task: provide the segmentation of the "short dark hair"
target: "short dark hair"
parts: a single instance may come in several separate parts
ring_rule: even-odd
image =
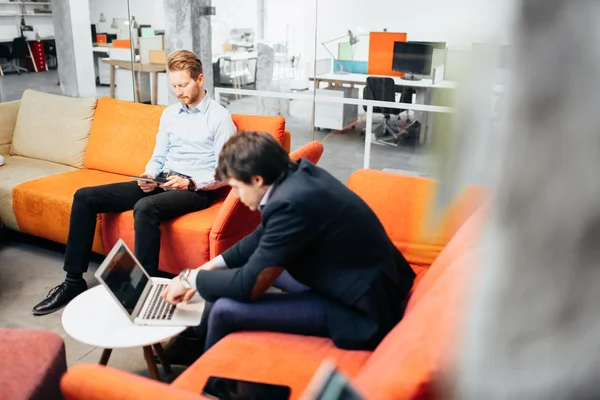
[[[215,176],[217,180],[224,181],[230,178],[249,184],[253,176],[262,176],[265,185],[271,185],[284,176],[291,162],[288,153],[272,135],[263,132],[241,131],[230,138],[221,150]]]

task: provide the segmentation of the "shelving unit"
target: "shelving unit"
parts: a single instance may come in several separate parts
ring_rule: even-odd
[[[50,1],[41,2],[21,1],[10,2],[5,0],[0,0],[0,38],[13,38],[21,34],[20,27],[21,20],[24,20],[26,25],[34,26],[34,33],[26,32],[25,35],[31,40],[38,32],[41,37],[54,36],[54,29],[52,15],[52,5]],[[35,13],[34,9],[42,9],[47,12]]]

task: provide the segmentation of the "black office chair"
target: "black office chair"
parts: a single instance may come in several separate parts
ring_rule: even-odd
[[[0,60],[4,59],[5,60],[6,60],[8,64],[3,64],[0,68],[3,70],[9,67],[10,61],[12,60],[11,52],[9,47],[4,45],[0,45]]]
[[[390,102],[395,103],[395,84],[393,79],[388,77],[367,77],[366,85],[363,91],[363,98],[366,100],[372,100]],[[401,110],[394,108],[374,107],[372,112],[376,113],[383,114],[384,118],[383,128],[380,137],[392,136],[396,133],[390,124],[391,115],[397,115]],[[367,106],[363,106],[364,110],[367,111]],[[375,136],[378,136],[377,132],[375,131]]]
[[[18,65],[19,60],[30,56],[29,51],[28,45],[25,37],[20,36],[15,38],[12,43],[12,47],[9,61],[10,65],[4,69],[5,72],[12,71],[17,72],[20,76],[21,71],[30,72],[26,69]]]

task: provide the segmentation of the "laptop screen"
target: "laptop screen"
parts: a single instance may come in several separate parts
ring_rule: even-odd
[[[113,257],[108,263],[100,278],[105,282],[109,289],[129,314],[131,315],[147,284],[149,279],[127,248],[122,244]]]

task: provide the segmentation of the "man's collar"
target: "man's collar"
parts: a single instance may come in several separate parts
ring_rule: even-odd
[[[186,105],[180,103],[181,107],[179,111],[179,114],[184,113],[192,114],[199,113],[205,114],[208,108],[208,106],[211,100],[210,96],[205,89],[205,94],[203,99],[202,100],[195,108],[190,110]]]
[[[272,193],[274,186],[275,185],[271,185],[265,193],[262,198],[260,202],[258,207],[259,211],[263,211],[262,210],[266,205]]]

